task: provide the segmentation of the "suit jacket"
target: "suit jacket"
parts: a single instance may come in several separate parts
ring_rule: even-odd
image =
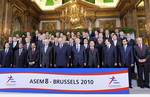
[[[12,49],[13,51],[13,43],[9,43],[11,51]]]
[[[42,42],[42,40],[38,40],[36,43],[37,49],[40,51],[43,46],[44,46]]]
[[[28,65],[30,61],[31,62],[35,62],[36,63],[32,65],[34,66],[30,66],[30,64],[29,67],[39,67],[39,61],[40,57],[39,50],[37,49],[34,51],[32,51],[32,49],[28,52],[27,59]]]
[[[25,48],[28,52],[31,48],[31,43],[30,43],[28,48],[27,49],[27,44],[24,45],[24,50]]]
[[[137,64],[143,64],[147,62],[149,58],[149,51],[147,46],[146,45],[142,45],[142,51],[138,45],[135,45],[134,48],[134,54]],[[140,59],[146,59],[147,61],[143,63],[140,63],[138,60]]]
[[[19,56],[19,49],[15,51],[14,58],[14,64],[16,68],[24,68],[27,64],[27,50],[23,49],[21,54]]]
[[[15,51],[19,49],[19,45],[18,41],[14,47],[13,48],[13,43],[12,45],[13,53],[15,53]]]
[[[123,65],[131,66],[129,65],[134,64],[134,60],[133,51],[131,46],[127,46],[126,49],[126,50],[125,52],[123,45],[120,49],[120,61],[121,65],[125,66]]]
[[[52,64],[52,48],[50,47],[48,47],[45,53],[45,47],[43,47],[40,52],[40,64],[42,64],[44,68],[46,65],[46,67],[50,67],[50,64]]]
[[[104,45],[102,44],[97,44],[96,47],[98,51],[99,55],[99,65],[102,66],[103,56],[102,57],[103,53],[103,49]]]
[[[70,65],[73,64],[73,54],[72,49],[74,45],[68,45],[68,49],[69,59],[69,63]]]
[[[113,67],[116,62],[117,64],[117,56],[116,47],[114,46],[112,44],[108,50],[107,47],[104,47],[103,50],[103,57],[104,59],[103,58],[104,65],[109,67]]]
[[[0,58],[1,62],[2,67],[11,67],[11,64],[13,64],[13,52],[10,48],[6,54],[4,49],[1,53],[1,60]]]
[[[59,46],[55,46],[55,60],[56,66],[66,66],[68,64],[69,58],[69,53],[68,49],[69,51],[68,46],[64,45],[63,46],[61,49]]]
[[[85,63],[86,63],[87,58],[86,60],[86,54],[84,46],[80,45],[80,51],[78,52],[76,47],[75,45],[72,49],[73,55],[73,65],[79,65],[77,64],[82,65]]]
[[[115,45],[112,39],[112,45],[116,47],[117,53],[116,51],[117,55],[117,63],[119,63],[120,57],[120,48],[122,45],[121,41],[123,41],[119,38],[117,41],[116,46]]]
[[[97,49],[96,48],[92,51],[89,47],[87,54],[87,61],[88,67],[97,67],[99,64],[99,54]]]

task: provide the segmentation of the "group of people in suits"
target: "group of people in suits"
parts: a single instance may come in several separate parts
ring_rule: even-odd
[[[132,77],[133,69],[135,65],[136,64],[138,72],[139,86],[142,88],[147,87],[145,88],[150,88],[149,85],[149,71],[148,67],[149,65],[148,61],[149,57],[149,51],[148,46],[144,45],[141,37],[136,38],[136,40],[132,39],[131,35],[128,33],[129,34],[124,34],[124,32],[117,29],[111,33],[110,32],[110,31],[106,29],[106,30],[101,29],[98,31],[93,32],[91,31],[85,32],[79,33],[81,32],[72,32],[62,33],[56,32],[55,36],[48,33],[48,32],[44,33],[40,33],[37,31],[35,32],[35,36],[31,36],[31,35],[28,31],[26,37],[25,35],[21,36],[17,35],[14,37],[9,37],[8,41],[5,45],[4,49],[0,52],[0,67],[7,68],[103,68],[101,67],[107,68],[124,67],[128,68],[129,72],[129,85],[131,89],[132,87],[132,83],[131,81]]]

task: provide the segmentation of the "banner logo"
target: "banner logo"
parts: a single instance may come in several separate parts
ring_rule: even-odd
[[[8,80],[6,81],[6,85],[10,86],[15,85],[16,85],[16,81],[14,79],[12,75],[10,75],[9,77],[8,75]]]
[[[110,87],[120,87],[120,83],[116,78],[115,76],[110,77],[112,78],[108,78],[110,79],[109,86]]]

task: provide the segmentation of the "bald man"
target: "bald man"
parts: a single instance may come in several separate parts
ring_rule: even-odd
[[[138,73],[139,86],[142,88],[146,87],[144,88],[150,88],[149,83],[149,77],[148,62],[149,55],[148,52],[148,47],[145,45],[144,45],[141,37],[139,37],[136,39],[137,45],[134,46],[134,53],[136,61]]]

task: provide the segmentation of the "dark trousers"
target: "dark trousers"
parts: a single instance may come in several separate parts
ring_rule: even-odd
[[[138,75],[138,82],[139,86],[149,86],[149,71],[148,64],[147,63],[141,64],[138,63],[137,65]],[[144,75],[144,76],[143,77],[143,75]]]
[[[56,66],[56,68],[66,68],[66,66]]]
[[[79,64],[73,64],[73,68],[84,68],[84,65],[82,64],[77,63]]]
[[[125,64],[123,66],[124,68],[128,68],[128,73],[129,85],[131,88],[132,84],[132,69],[131,65]]]

